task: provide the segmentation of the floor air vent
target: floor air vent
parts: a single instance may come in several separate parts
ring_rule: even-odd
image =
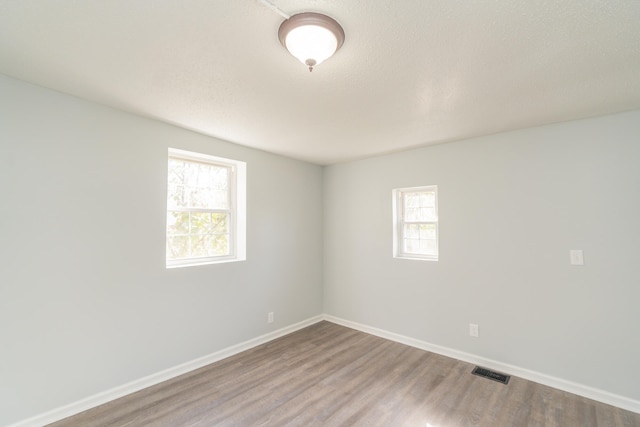
[[[490,379],[504,384],[508,384],[510,377],[511,376],[507,375],[476,366],[473,370],[472,374]]]

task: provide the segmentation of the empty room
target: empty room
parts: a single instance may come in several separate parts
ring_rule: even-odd
[[[554,2],[509,1],[163,0],[0,0],[0,426],[525,426],[640,426],[640,2],[633,0]]]

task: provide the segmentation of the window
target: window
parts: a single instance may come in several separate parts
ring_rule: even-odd
[[[242,162],[169,148],[168,167],[166,240],[166,268],[242,260],[246,259],[245,238],[246,220],[246,164]]]
[[[397,189],[393,190],[394,247],[393,252],[394,257],[401,258],[429,260],[438,260],[438,220],[437,197],[437,186],[420,187]]]

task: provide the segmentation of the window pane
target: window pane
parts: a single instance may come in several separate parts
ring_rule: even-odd
[[[431,207],[429,208],[420,208],[420,220],[425,221],[435,220],[436,218],[435,212],[435,208]]]
[[[213,197],[210,190],[202,188],[187,187],[188,199],[187,206],[194,208],[209,208],[213,206]]]
[[[168,187],[168,207],[170,208],[183,207],[187,206],[185,197],[184,186],[176,184],[170,184]]]
[[[182,234],[189,234],[189,214],[185,212],[173,211],[168,211],[167,218],[167,232],[169,235]]]
[[[436,224],[405,224],[404,227],[403,251],[410,254],[427,255],[435,255],[436,251]]]
[[[194,212],[190,214],[190,234],[194,235],[209,234],[212,232],[211,213],[207,212],[203,213],[196,213]]]
[[[408,254],[423,255],[436,255],[436,240],[404,239],[404,252]]]
[[[206,236],[198,235],[191,235],[190,238],[191,251],[190,256],[193,257],[202,257],[208,255],[207,241]]]
[[[434,207],[435,205],[435,193],[431,192],[421,192],[420,195],[420,206],[423,207]]]
[[[196,163],[185,161],[183,179],[183,185],[191,187],[197,187],[198,167],[199,165]]]
[[[405,216],[405,220],[408,221],[416,221],[420,220],[420,208],[408,208],[406,211]]]
[[[422,224],[418,227],[420,227],[420,239],[423,240],[431,240],[436,238],[435,225],[436,224]]]
[[[226,167],[176,159],[169,159],[168,168],[168,207],[219,209],[229,209],[229,190],[230,168]]]
[[[219,234],[227,234],[229,231],[229,214],[223,214],[213,213],[212,216],[212,233]]]
[[[434,240],[423,240],[425,241],[421,241],[421,253],[425,255],[435,255],[436,253],[436,241]]]
[[[185,162],[181,160],[175,159],[169,159],[168,166],[168,184],[184,184],[184,167]]]
[[[229,172],[230,172],[229,168],[221,167],[215,167],[212,171],[212,181],[210,184],[212,188],[219,189],[223,189],[225,190],[229,188],[228,181],[229,183]]]
[[[195,185],[196,187],[205,189],[211,187],[213,179],[212,175],[212,166],[203,164],[198,164],[197,167],[196,181]]]
[[[229,235],[218,235],[213,237],[213,244],[211,248],[211,255],[216,256],[221,256],[229,254]]]
[[[405,193],[403,194],[404,200],[404,220],[409,222],[416,221],[433,221],[437,220],[435,206],[435,193],[431,191],[426,191],[424,192],[417,192]]]
[[[404,227],[404,234],[405,238],[412,239],[418,239],[419,237],[419,225],[417,224],[405,224]]]
[[[416,208],[420,206],[419,199],[419,193],[405,193],[404,197],[405,199],[405,209],[414,208]]]
[[[167,259],[194,258],[212,256],[224,256],[229,255],[229,214],[222,213],[169,211],[167,219]]]
[[[188,236],[168,236],[167,239],[167,259],[176,259],[185,258],[189,256],[189,245]]]
[[[417,254],[419,250],[419,240],[406,238],[403,240],[404,244],[404,248],[403,252],[410,254]]]
[[[216,190],[212,190],[212,206],[218,209],[229,209],[229,193],[228,189],[218,189]]]

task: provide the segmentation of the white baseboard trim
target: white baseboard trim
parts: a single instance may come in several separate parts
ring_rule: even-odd
[[[640,414],[640,401],[632,399],[588,386],[501,362],[449,348],[433,344],[384,330],[325,314],[323,319],[333,323],[413,347],[492,369],[578,395]]]
[[[22,421],[12,424],[6,427],[40,427],[63,419],[116,399],[181,375],[268,342],[316,323],[322,321],[324,317],[319,315],[255,338],[179,365],[108,390]]]

